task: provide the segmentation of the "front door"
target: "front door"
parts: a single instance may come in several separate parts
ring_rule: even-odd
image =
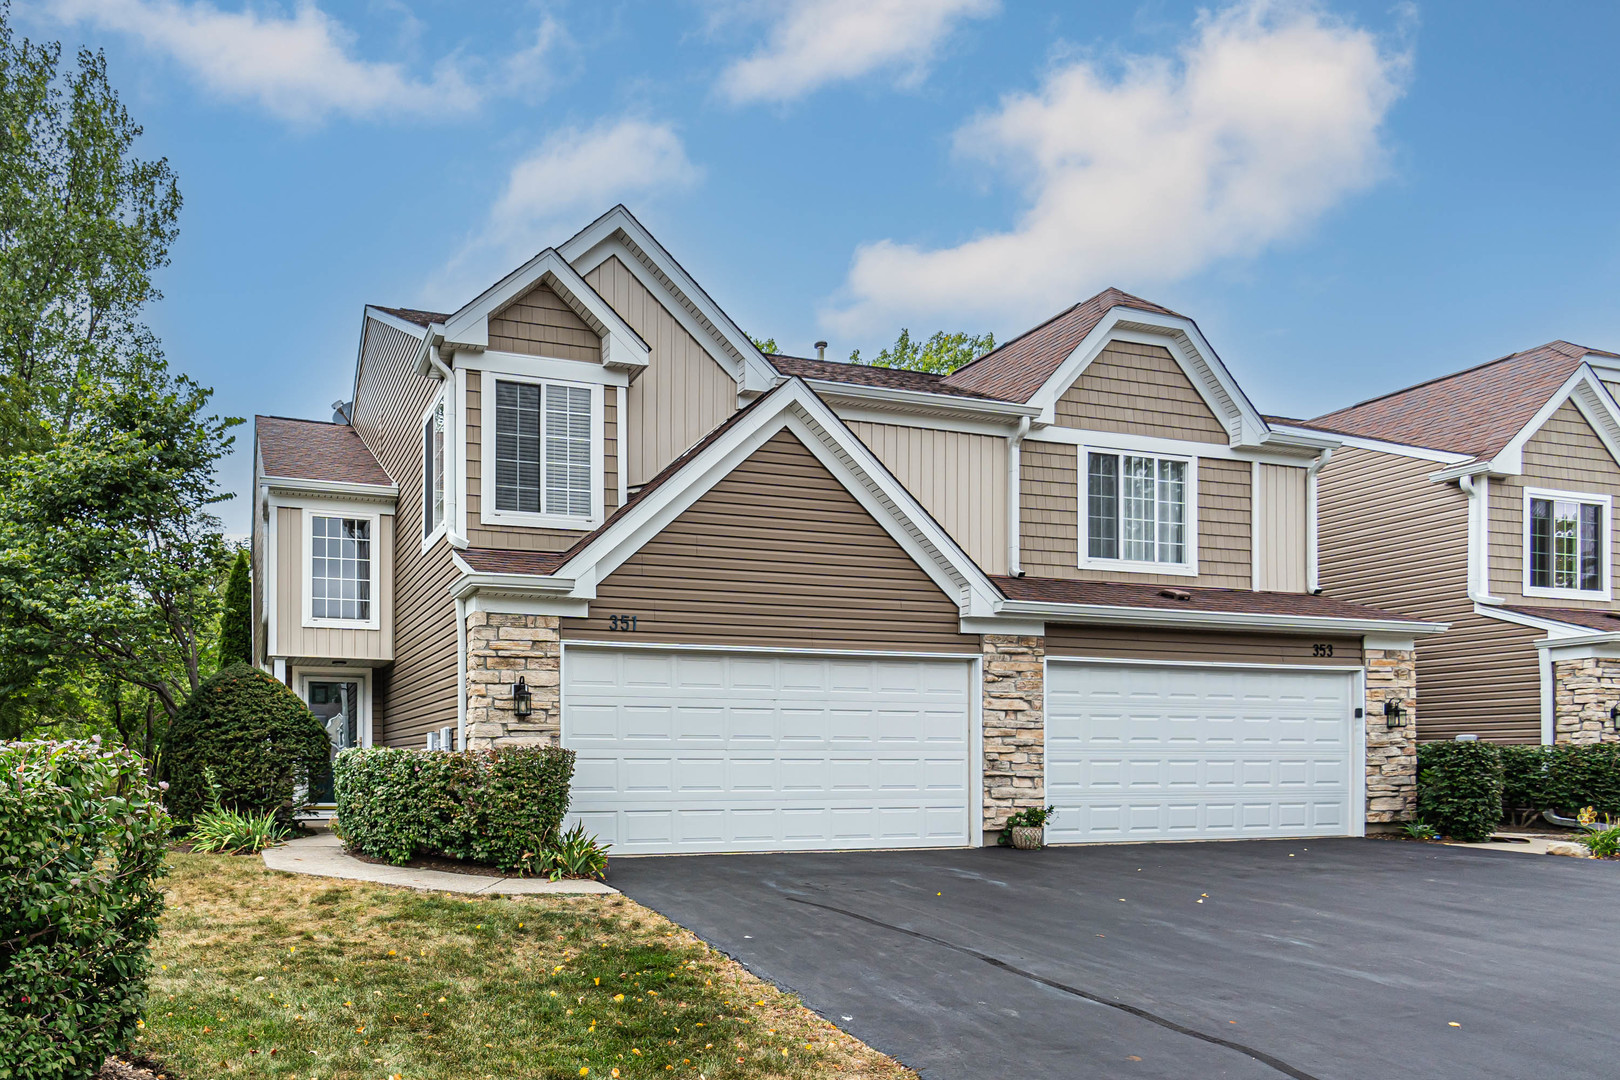
[[[326,729],[333,758],[341,750],[362,745],[360,709],[362,686],[360,681],[319,678],[307,678],[304,683],[306,704]],[[313,788],[311,801],[317,805],[334,803],[335,799],[332,782],[330,776]]]

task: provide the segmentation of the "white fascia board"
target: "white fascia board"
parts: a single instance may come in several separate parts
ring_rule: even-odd
[[[1336,445],[1368,450],[1450,465],[1456,465],[1475,460],[1471,455],[1333,432],[1330,437],[1335,441]],[[1273,424],[1272,432],[1304,433],[1309,430],[1290,426]]]
[[[444,326],[443,336],[448,345],[484,349],[488,347],[488,321],[491,315],[538,284],[548,285],[604,338],[604,364],[617,367],[644,368],[648,362],[648,345],[608,303],[588,285],[574,267],[553,248],[546,248],[449,317]]]
[[[577,578],[575,595],[594,599],[596,585],[778,432],[790,429],[831,473],[846,480],[846,488],[947,595],[956,602],[964,615],[990,615],[1000,595],[986,576],[879,460],[799,378],[788,382],[683,467],[677,475],[639,501],[557,571]]]
[[[1620,657],[1620,634],[1608,633],[1594,633],[1578,639],[1546,639],[1533,642],[1538,651],[1538,655],[1546,661],[1549,669],[1553,661],[1599,657],[1610,658]]]
[[[1305,457],[1325,449],[1330,450],[1343,446],[1343,439],[1337,436],[1295,427],[1281,426],[1268,422],[1269,430],[1261,441],[1266,447],[1282,452],[1293,450]]]
[[[1029,400],[1040,408],[1039,423],[1056,423],[1056,401],[1079,377],[1111,340],[1146,342],[1164,347],[1171,353],[1212,411],[1223,420],[1233,445],[1258,446],[1270,430],[1265,420],[1246,397],[1192,320],[1146,312],[1131,308],[1113,307]]]
[[[997,612],[1023,617],[1041,616],[1049,621],[1212,629],[1280,630],[1302,632],[1330,632],[1363,635],[1372,633],[1421,635],[1442,633],[1450,624],[1413,620],[1361,619],[1252,613],[1197,611],[1106,605],[1004,600],[997,607]]]
[[[425,340],[428,334],[428,329],[416,323],[404,319],[371,305],[367,305],[365,309],[365,317],[402,331],[420,340]]]
[[[1281,452],[1269,445],[1263,450],[1247,447],[1235,447],[1226,443],[1176,439],[1139,434],[1135,432],[1101,431],[1057,425],[1032,427],[1027,435],[1028,441],[1154,454],[1169,454],[1189,457],[1264,463],[1304,469],[1310,465],[1311,457]]]
[[[394,503],[399,493],[398,484],[379,485],[270,476],[261,476],[257,482],[275,495],[296,497],[307,496],[322,498],[343,498],[368,502]]]
[[[752,341],[635,217],[622,204],[615,206],[559,247],[560,254],[585,275],[615,253],[615,246],[630,258],[622,261],[641,280],[640,267],[650,267],[662,279],[656,284],[675,299],[674,314],[684,323],[683,312],[695,316],[699,330],[693,337],[709,337],[721,347],[721,351],[740,365],[734,376],[741,392],[763,392],[775,384],[778,375]],[[644,278],[641,283],[652,292],[652,287]]]
[[[1475,602],[1474,607],[1475,614],[1491,619],[1544,631],[1549,635],[1548,640],[1581,639],[1604,636],[1602,632],[1549,618],[1532,616],[1518,611],[1512,611],[1489,604]]]
[[[563,578],[547,575],[532,575],[513,573],[475,572],[469,568],[450,585],[451,599],[465,599],[484,592],[541,597],[565,597],[573,592],[576,582],[571,578]],[[459,557],[455,561],[458,567],[467,566]]]
[[[833,404],[847,402],[880,409],[885,407],[903,411],[932,413],[946,416],[993,417],[1006,426],[1015,425],[1022,416],[1036,417],[1040,410],[1037,406],[892,388],[866,386],[829,380],[805,379],[806,383],[821,397]]]
[[[1523,471],[1523,449],[1526,444],[1568,400],[1573,400],[1616,462],[1620,464],[1620,408],[1590,366],[1583,363],[1543,405],[1530,420],[1490,462],[1491,472],[1503,475],[1521,475]]]

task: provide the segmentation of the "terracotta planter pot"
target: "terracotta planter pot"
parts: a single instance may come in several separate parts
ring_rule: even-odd
[[[1038,850],[1044,846],[1044,827],[1017,826],[1011,828],[1011,843],[1014,848],[1025,850]]]

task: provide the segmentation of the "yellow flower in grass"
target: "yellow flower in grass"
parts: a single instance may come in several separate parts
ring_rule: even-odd
[[[616,1002],[622,1002],[626,999],[623,993],[619,993],[614,996],[612,1000]]]

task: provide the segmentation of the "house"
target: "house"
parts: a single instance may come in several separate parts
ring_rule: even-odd
[[[259,417],[255,434],[255,656],[326,718],[336,745],[485,748],[523,740],[559,741],[579,752],[572,813],[622,853],[977,845],[1019,808],[1058,805],[1054,841],[1345,835],[1407,815],[1414,795],[1414,640],[1441,625],[1316,594],[1315,473],[1338,436],[1276,428],[1259,415],[1191,319],[1113,289],[1076,305],[947,377],[764,354],[627,209],[616,207],[560,246],[543,251],[453,313],[368,306],[361,327],[353,396],[331,424]]]
[[[1343,441],[1318,473],[1321,583],[1327,595],[1450,625],[1418,644],[1419,737],[1425,741],[1465,735],[1511,743],[1614,741],[1620,696],[1620,610],[1614,602],[1611,577],[1616,542],[1611,512],[1620,498],[1619,355],[1556,341],[1318,417],[1304,425],[1276,423],[1284,431],[1332,432]]]

